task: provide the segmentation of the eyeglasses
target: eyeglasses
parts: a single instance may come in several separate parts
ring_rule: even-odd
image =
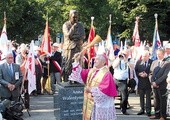
[[[13,59],[13,57],[5,57],[8,59]]]

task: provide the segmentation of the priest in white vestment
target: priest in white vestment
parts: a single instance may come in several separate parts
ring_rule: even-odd
[[[114,102],[114,97],[117,96],[117,92],[116,87],[114,80],[114,79],[107,66],[108,63],[108,59],[105,54],[101,54],[96,56],[95,58],[94,67],[90,69],[82,69],[82,68],[79,63],[80,61],[80,54],[78,53],[74,55],[75,61],[73,64],[72,72],[70,76],[69,75],[69,80],[74,81],[76,81],[80,83],[85,84],[84,93],[83,112],[83,120],[117,120],[116,113]]]

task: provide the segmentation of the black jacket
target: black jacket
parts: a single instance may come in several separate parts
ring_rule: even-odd
[[[62,57],[60,52],[57,51],[53,54],[55,55],[53,55],[49,58],[50,62],[50,73],[54,72],[52,73],[59,72],[60,72],[55,66],[53,62],[51,61],[57,61],[60,66],[61,66],[62,61]]]
[[[170,68],[170,63],[167,61],[162,61],[161,65],[160,66],[158,65],[159,61],[160,60],[157,60],[153,61],[153,62],[150,69],[150,78],[151,82],[155,82],[159,87],[160,90],[165,89],[166,89],[167,85],[166,78],[167,80],[167,76],[169,72]]]
[[[151,84],[149,78],[150,68],[153,61],[150,59],[149,58],[148,63],[146,67],[143,62],[141,61],[143,60],[138,60],[135,66],[135,69],[136,75],[139,81],[138,82],[138,88],[141,89],[151,89]],[[139,76],[139,73],[142,72],[143,72],[143,71],[147,73],[149,75],[147,77],[143,78]]]

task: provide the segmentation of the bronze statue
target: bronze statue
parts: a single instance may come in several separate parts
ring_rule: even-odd
[[[78,12],[75,10],[70,10],[69,16],[69,20],[64,23],[63,26],[64,43],[63,48],[63,65],[64,71],[63,69],[64,81],[67,82],[68,80],[68,76],[71,74],[72,68],[73,59],[72,59],[75,53],[80,52],[82,48],[83,43],[83,39],[85,39],[85,31],[83,26],[78,20]]]

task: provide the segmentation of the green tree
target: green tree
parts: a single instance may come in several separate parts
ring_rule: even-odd
[[[4,1],[0,2],[0,6],[2,6],[0,9],[1,19],[3,19],[3,12],[6,11],[7,19],[7,32],[8,38],[12,40],[16,39],[19,42],[29,42],[33,39],[36,39],[38,35],[38,32],[42,30],[44,23],[43,19],[42,18],[41,10],[38,9],[37,4],[38,3],[33,0],[31,1],[23,0],[2,0]],[[1,24],[1,28],[3,25],[3,21]]]
[[[154,13],[158,13],[158,20],[160,36],[163,39],[169,38],[170,37],[167,31],[166,30],[170,28],[167,25],[166,27],[166,23],[168,23],[168,20],[170,8],[169,9],[170,2],[168,1],[158,0],[154,1],[146,0],[111,0],[110,4],[112,4],[115,9],[116,7],[115,12],[119,14],[116,23],[120,23],[117,21],[122,21],[122,23],[120,24],[118,24],[114,27],[120,27],[119,33],[120,38],[125,38],[130,39],[132,35],[135,23],[135,18],[136,16],[140,16],[139,27],[139,32],[141,40],[148,40],[152,41],[155,23]]]
[[[131,38],[135,24],[135,17],[140,15],[139,28],[139,32],[141,40],[145,40],[146,39],[152,41],[155,23],[154,13],[158,13],[158,20],[160,37],[162,40],[169,39],[170,35],[170,24],[169,20],[170,14],[170,0],[153,0],[155,1],[147,0],[101,0],[103,1],[95,0],[1,0],[0,5],[0,22],[0,27],[2,30],[3,24],[3,12],[6,11],[7,19],[7,33],[9,39],[15,39],[19,42],[29,42],[33,39],[37,39],[38,35],[43,34],[45,26],[45,22],[48,16],[49,20],[50,30],[52,40],[55,40],[57,32],[62,32],[62,26],[65,21],[68,20],[68,14],[71,9],[75,9],[79,11],[80,16],[80,20],[84,25],[86,29],[86,33],[88,36],[90,27],[91,20],[91,16],[95,17],[94,21],[94,25],[96,29],[96,33],[100,35],[104,39],[106,38],[107,32],[109,25],[109,15],[112,14],[112,35],[118,35],[122,39],[131,39]]]

